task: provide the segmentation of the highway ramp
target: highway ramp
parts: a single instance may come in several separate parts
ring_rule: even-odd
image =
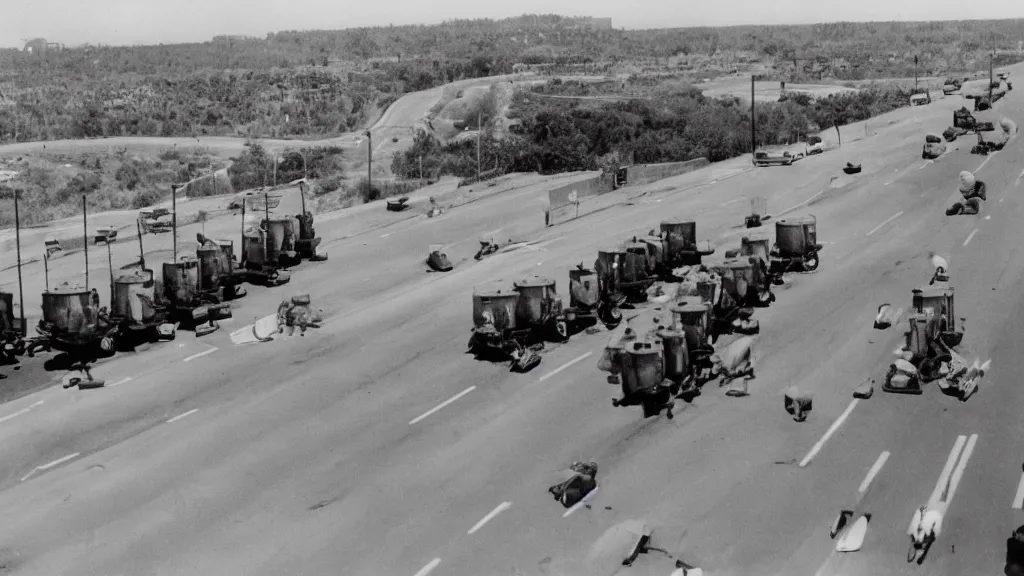
[[[266,344],[231,347],[225,332],[105,363],[99,375],[119,386],[93,391],[50,389],[5,405],[0,420],[0,502],[9,518],[0,529],[7,567],[15,574],[353,574],[358,575],[621,574],[630,523],[642,521],[655,528],[655,545],[711,574],[895,574],[913,570],[905,561],[909,515],[931,495],[958,436],[975,437],[941,536],[925,563],[931,574],[995,573],[1002,566],[1002,545],[1022,514],[1011,507],[1021,475],[1021,456],[1013,445],[1019,426],[1019,282],[1024,269],[1019,137],[990,158],[969,155],[967,141],[934,163],[919,160],[923,134],[945,128],[957,103],[951,99],[896,113],[902,120],[869,138],[786,167],[718,173],[743,166],[739,159],[650,187],[647,195],[556,227],[535,229],[536,248],[462,262],[475,242],[474,231],[543,220],[529,203],[544,197],[541,189],[476,202],[437,219],[418,219],[333,243],[329,263],[302,266],[288,288],[257,293],[235,315],[260,315],[295,288],[309,292],[329,313],[324,329]],[[610,405],[617,392],[595,368],[606,334],[576,336],[566,345],[549,346],[538,369],[522,376],[463,354],[469,335],[472,285],[535,272],[556,277],[564,294],[570,266],[592,262],[599,247],[674,217],[697,217],[699,239],[712,238],[721,250],[739,245],[748,196],[769,195],[769,212],[817,215],[824,262],[816,274],[789,276],[772,308],[758,311],[762,332],[757,375],[746,399],[727,398],[714,384],[670,421]],[[931,250],[949,259],[960,315],[967,317],[966,355],[994,359],[979,394],[963,405],[930,387],[919,398],[876,394],[850,408],[852,389],[871,376],[879,381],[900,339],[898,329],[877,333],[870,326],[879,303],[909,303],[911,289],[929,279]],[[864,551],[837,558],[825,533],[836,512],[858,498],[858,487],[883,450],[891,453],[860,502],[874,514]],[[592,504],[569,515],[545,492],[557,471],[577,459],[598,460],[600,489]],[[990,196],[979,216],[946,218],[960,169],[978,170]],[[781,391],[793,383],[816,394],[809,421],[798,425],[782,409]],[[455,240],[455,272],[423,273],[426,245]],[[641,557],[628,574],[670,574],[674,559],[655,552]],[[1011,91],[991,115],[1024,116],[1023,98]],[[864,176],[835,184],[832,178],[848,160],[863,160]],[[799,465],[843,413],[848,414],[806,466]]]

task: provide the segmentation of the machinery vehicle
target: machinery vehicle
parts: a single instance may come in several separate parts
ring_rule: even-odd
[[[156,208],[139,211],[138,224],[141,232],[147,234],[154,234],[172,231],[174,226],[173,222],[175,214],[171,211],[165,208]]]
[[[503,281],[494,282],[475,288],[473,296],[473,334],[469,342],[469,350],[479,357],[509,358],[531,345],[547,340],[561,342],[568,340],[569,334],[561,299],[557,294],[555,281],[537,276],[531,276],[509,284]]]
[[[652,242],[656,247],[658,268],[665,274],[670,275],[672,269],[684,266],[697,266],[701,264],[703,257],[713,254],[715,250],[708,241],[697,243],[696,222],[692,220],[667,220],[660,223],[660,233],[656,241]]]
[[[298,223],[298,237],[295,241],[295,248],[300,257],[316,262],[326,261],[329,256],[325,253],[316,252],[318,247],[322,241],[321,237],[316,237],[313,225],[314,219],[312,212],[308,211],[305,199],[308,185],[304,179],[298,181],[299,190],[299,194],[301,201],[302,213],[296,216]]]
[[[609,362],[598,365],[600,369],[611,372],[608,382],[621,385],[622,397],[613,399],[613,407],[642,406],[644,418],[657,416],[664,410],[669,419],[673,418],[672,380],[666,378],[666,361],[665,342],[655,334],[648,334],[637,338],[627,332],[619,340],[610,342],[602,359]],[[673,349],[670,355],[674,360],[671,369],[677,370],[681,361],[685,365],[685,338],[675,338],[667,345],[679,346],[681,342],[682,349]]]
[[[245,296],[247,292],[242,285],[246,277],[246,272],[238,266],[234,256],[234,245],[232,240],[214,240],[197,233],[197,240],[200,244],[196,252],[196,257],[199,263],[199,286],[201,291],[211,294],[219,302],[233,300]]]
[[[761,226],[764,220],[766,220],[771,217],[767,213],[767,200],[763,197],[755,197],[751,199],[751,214],[745,218],[745,224],[746,228],[756,228]]]
[[[776,299],[771,289],[772,283],[769,278],[767,262],[758,255],[752,255],[726,259],[720,263],[709,267],[722,278],[722,289],[739,306],[759,306],[766,307]]]
[[[922,159],[933,159],[937,158],[946,152],[946,145],[941,136],[930,133],[925,136],[925,143],[922,150]]]
[[[953,112],[953,127],[968,131],[974,130],[976,126],[976,120],[971,113],[966,107],[961,107],[960,109]]]
[[[905,394],[921,394],[921,382],[927,382],[940,378],[940,364],[952,360],[950,349],[958,346],[963,337],[963,332],[957,330],[953,288],[944,282],[937,282],[913,290],[912,311],[908,318],[909,330],[905,335],[905,344],[902,350],[903,357],[892,364],[887,373],[883,388],[885,392]]]
[[[712,363],[710,359],[714,353],[712,329],[712,306],[709,302],[684,300],[670,309],[673,317],[673,325],[684,333],[688,362],[685,376],[678,382],[678,395],[686,395],[693,392],[695,387],[699,387],[712,378]],[[670,371],[670,376],[679,373]]]
[[[120,270],[113,280],[114,290],[111,306],[111,317],[119,326],[119,334],[130,346],[138,343],[155,341],[160,338],[156,328],[167,320],[167,308],[157,304],[156,285],[153,271],[142,267],[134,267],[128,270]]]
[[[824,145],[820,136],[810,136],[807,142],[805,155],[809,156],[823,153],[824,149]]]
[[[819,252],[822,248],[821,244],[817,243],[816,228],[816,218],[812,215],[793,218],[776,220],[776,240],[770,252],[770,268],[772,274],[780,274],[795,270],[810,272],[817,270],[819,263]]]
[[[594,325],[599,321],[604,322],[608,327],[613,328],[618,325],[622,318],[620,312],[616,306],[605,301],[601,296],[598,277],[595,271],[588,269],[581,263],[576,268],[569,271],[570,287],[570,296],[569,305],[565,310],[566,321],[571,333],[575,333]]]
[[[860,163],[855,164],[848,162],[843,168],[843,172],[848,175],[859,174],[862,170],[862,164]]]
[[[755,153],[753,162],[755,166],[762,167],[777,165],[791,166],[795,159],[790,152],[787,151],[780,154],[770,154],[769,152],[761,150]]]
[[[943,93],[947,95],[951,94],[961,89],[962,85],[961,81],[957,79],[953,78],[947,78],[944,83],[943,88]]]
[[[14,295],[7,292],[0,292],[0,360],[10,360],[25,353],[26,349],[25,338],[27,328],[20,318],[16,318],[14,314]]]
[[[549,493],[566,508],[571,508],[597,488],[596,477],[598,466],[596,462],[574,462],[568,469],[560,473],[559,482],[548,489]]]
[[[910,101],[912,106],[926,105],[931,103],[930,93],[927,91],[914,94],[910,97]]]
[[[298,254],[295,250],[295,231],[298,226],[297,220],[290,218],[271,219],[269,211],[277,207],[281,200],[280,196],[271,197],[267,192],[261,195],[250,195],[242,198],[242,210],[243,230],[241,242],[241,266],[248,271],[248,279],[269,286],[277,286],[290,282],[290,273],[283,268],[298,262]],[[265,216],[261,219],[253,218],[259,222],[254,226],[247,226],[246,217],[247,207],[250,212],[263,210]]]
[[[183,328],[206,332],[206,330],[200,330],[201,325],[209,322],[211,327],[216,319],[229,318],[231,313],[230,304],[220,302],[216,291],[204,289],[201,278],[199,260],[183,257],[179,261],[163,263],[163,296],[161,304],[166,306],[169,320],[178,324]]]
[[[647,245],[642,243],[632,243],[632,251],[624,247],[599,250],[595,268],[598,278],[599,292],[602,300],[620,307],[624,302],[637,303],[646,301],[647,297],[646,291],[655,281],[654,276],[648,273],[649,259]]]

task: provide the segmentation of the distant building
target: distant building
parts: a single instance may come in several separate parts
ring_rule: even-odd
[[[35,55],[43,55],[47,52],[61,50],[64,48],[64,44],[54,43],[49,43],[43,38],[35,38],[25,43],[24,50],[27,53]]]

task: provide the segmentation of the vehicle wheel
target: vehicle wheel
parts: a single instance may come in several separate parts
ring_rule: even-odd
[[[816,271],[819,265],[819,257],[817,252],[812,252],[806,256],[804,260],[803,265],[805,271],[810,272]]]

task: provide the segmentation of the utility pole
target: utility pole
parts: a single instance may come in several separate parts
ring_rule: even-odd
[[[756,151],[756,139],[755,132],[756,114],[754,102],[755,102],[755,78],[752,74],[751,79],[751,143],[752,163],[755,163]]]
[[[364,133],[367,137],[368,149],[368,169],[367,173],[368,185],[368,195],[372,193],[372,135],[369,129]]]
[[[27,327],[25,317],[23,290],[20,245],[20,225],[19,200],[20,190],[14,189],[14,201],[16,228],[16,251],[18,270],[19,301],[21,329],[22,336],[26,336]]]
[[[419,158],[419,170],[420,184],[422,187],[423,179],[423,172],[422,159],[422,155],[420,155]]]
[[[918,87],[918,67],[919,59],[918,55],[914,55],[915,69],[915,94],[917,93]]]
[[[478,123],[477,146],[477,181],[479,181],[481,177],[481,134],[483,129],[482,124],[482,113],[478,113]]]
[[[87,213],[87,199],[85,194],[82,195],[83,215],[83,229],[84,245],[85,267],[85,271],[86,291],[89,291],[89,272],[88,249]]]

